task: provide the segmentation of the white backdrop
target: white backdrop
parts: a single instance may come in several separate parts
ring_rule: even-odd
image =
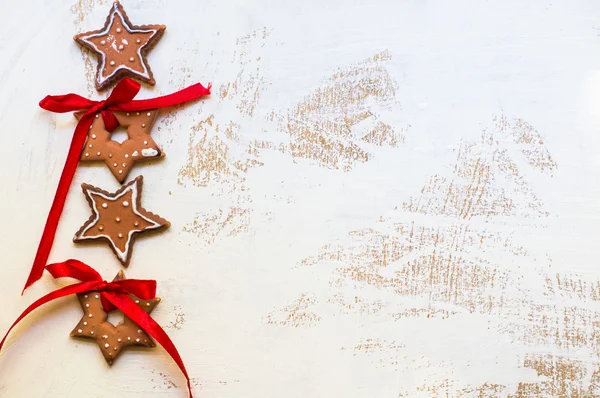
[[[144,174],[144,207],[172,221],[166,233],[137,240],[128,277],[157,279],[162,302],[153,313],[181,351],[198,397],[278,398],[283,397],[600,397],[600,113],[600,6],[596,1],[336,0],[303,1],[123,0],[133,24],[165,23],[166,34],[148,57],[158,85],[144,88],[139,98],[167,94],[198,81],[213,84],[213,95],[199,103],[162,112],[152,136],[168,156],[163,160],[135,166],[130,178]],[[2,334],[30,302],[69,281],[55,282],[48,276],[20,297],[54,193],[76,122],[71,114],[57,115],[42,111],[37,104],[45,95],[72,92],[101,99],[92,86],[96,63],[72,41],[73,34],[102,27],[111,4],[108,0],[0,1],[4,11],[0,32],[0,148],[5,169],[0,178],[4,217],[1,224],[0,327]],[[95,344],[68,337],[82,314],[76,298],[68,298],[39,310],[17,329],[0,355],[0,397],[186,397],[184,378],[163,349],[126,351],[110,369]],[[71,238],[91,212],[79,188],[82,181],[114,191],[119,185],[103,164],[78,168],[50,260],[81,259],[110,280],[122,267],[106,245],[74,246]]]

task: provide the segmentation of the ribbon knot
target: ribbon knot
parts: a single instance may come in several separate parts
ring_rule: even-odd
[[[80,261],[71,259],[61,263],[51,264],[45,267],[54,278],[60,278],[67,277],[77,279],[81,281],[83,287],[89,291],[96,291],[100,293],[103,307],[106,312],[114,311],[116,308],[106,296],[105,292],[110,292],[122,295],[131,295],[144,300],[149,300],[156,297],[156,281],[152,280],[119,279],[109,282],[105,280],[92,268]]]
[[[39,104],[42,108],[52,112],[61,113],[80,111],[85,111],[76,127],[54,199],[44,229],[32,267],[31,271],[23,291],[41,278],[51,250],[59,220],[63,210],[68,191],[74,176],[81,153],[85,145],[89,129],[95,116],[100,112],[107,130],[113,132],[119,125],[118,121],[113,112],[118,111],[128,112],[143,111],[173,106],[197,99],[210,93],[210,85],[206,88],[198,83],[172,94],[150,99],[134,100],[140,89],[140,84],[126,77],[118,83],[106,100],[94,101],[72,93],[64,95],[52,96],[46,96]]]

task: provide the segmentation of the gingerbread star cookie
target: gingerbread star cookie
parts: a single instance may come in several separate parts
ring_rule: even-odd
[[[85,338],[94,340],[98,345],[103,355],[109,366],[112,365],[121,353],[123,349],[130,346],[155,347],[155,343],[149,335],[128,317],[124,316],[123,323],[115,326],[108,319],[108,314],[104,309],[102,305],[99,292],[92,291],[77,295],[84,314],[82,318],[71,333],[71,337]],[[161,300],[158,296],[150,300],[142,300],[134,296],[130,296],[141,309],[150,314]],[[114,281],[126,279],[122,270],[115,277]]]
[[[133,244],[137,234],[153,230],[166,229],[171,225],[168,221],[148,211],[141,207],[141,198],[143,179],[142,175],[123,186],[114,193],[110,193],[88,184],[82,184],[82,188],[93,214],[74,236],[74,242],[80,242],[99,239],[107,241],[119,260],[124,266],[128,266],[132,252]]]
[[[83,47],[88,49],[98,56],[98,64],[95,84],[98,91],[103,90],[125,77],[130,77],[151,85],[156,84],[147,61],[147,53],[155,46],[162,36],[167,26],[162,25],[148,25],[136,26],[131,23],[120,3],[116,1],[111,10],[102,29],[83,33],[74,36],[74,40]]]
[[[128,139],[120,143],[111,139],[111,132],[106,130],[103,119],[100,114],[96,114],[89,131],[85,146],[80,158],[81,161],[103,161],[118,181],[122,184],[126,179],[134,163],[145,160],[164,157],[164,154],[150,135],[153,125],[158,115],[158,109],[139,112],[113,112],[120,125],[127,129]],[[79,119],[84,114],[80,112],[74,115]]]

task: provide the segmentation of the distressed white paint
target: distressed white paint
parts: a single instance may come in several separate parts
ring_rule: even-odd
[[[552,178],[529,167],[521,157],[518,166],[551,216],[534,221],[513,217],[488,225],[485,219],[470,220],[472,228],[490,228],[530,253],[516,260],[502,251],[482,253],[499,270],[509,272],[519,281],[503,287],[504,297],[566,307],[600,312],[599,301],[544,295],[544,274],[570,274],[591,284],[599,280],[600,148],[600,5],[593,1],[456,1],[388,0],[250,1],[132,0],[123,2],[133,23],[165,23],[166,35],[148,57],[157,81],[156,89],[144,89],[140,97],[167,94],[197,81],[214,83],[216,90],[211,99],[179,110],[172,120],[160,119],[152,135],[168,155],[164,160],[135,166],[134,175],[144,174],[144,206],[172,221],[167,233],[138,240],[128,277],[157,279],[162,302],[152,314],[159,323],[168,326],[185,313],[181,328],[167,328],[196,382],[195,393],[202,397],[365,397],[432,396],[418,386],[442,384],[448,378],[458,389],[490,382],[508,386],[500,396],[516,391],[518,383],[540,381],[535,371],[522,365],[527,353],[550,353],[584,361],[588,383],[600,360],[592,348],[518,342],[504,319],[493,314],[472,314],[448,304],[461,314],[444,320],[413,319],[394,323],[386,314],[405,307],[428,307],[426,297],[404,297],[351,282],[338,289],[329,284],[337,263],[299,268],[300,260],[317,254],[324,244],[350,245],[349,231],[376,227],[382,217],[440,227],[454,221],[394,210],[419,192],[431,175],[449,173],[461,142],[479,140],[483,129],[491,130],[493,117],[522,118],[537,129],[558,167]],[[76,32],[101,28],[111,3],[94,6],[81,23],[72,11],[73,0],[4,3],[6,17],[0,27],[0,126],[5,172],[1,174],[3,215],[0,244],[4,258],[0,267],[0,330],[4,331],[30,302],[65,283],[45,278],[20,297],[76,122],[70,115],[51,115],[36,107],[43,95],[73,92],[98,97],[87,82],[81,52],[71,38]],[[295,106],[338,68],[346,68],[385,49],[393,56],[384,68],[398,84],[395,106],[373,108],[397,130],[410,124],[405,143],[398,148],[368,147],[373,159],[345,174],[273,151],[261,151],[262,167],[251,169],[245,178],[253,214],[248,232],[229,237],[226,230],[209,245],[202,236],[182,231],[199,212],[228,209],[236,204],[217,183],[205,188],[176,182],[186,159],[191,128],[213,113],[218,124],[239,123],[242,143],[258,139],[286,141],[266,116]],[[81,315],[76,299],[66,299],[34,314],[17,329],[0,355],[0,397],[186,397],[182,376],[162,349],[126,352],[110,370],[95,346],[67,336]],[[119,186],[104,166],[83,166],[78,169],[51,256],[53,262],[75,257],[90,264],[109,280],[122,268],[106,246],[75,246],[70,237],[90,215],[79,185],[84,181],[111,191]],[[217,88],[239,75],[241,51],[259,63],[264,88],[252,118],[240,114],[235,101],[220,101]],[[268,315],[297,299],[304,292],[319,300],[311,310],[322,318],[315,326],[294,328],[267,324]],[[389,303],[379,315],[347,314],[326,302],[334,290],[345,294]],[[371,336],[403,345],[398,352],[354,356],[352,348]],[[236,39],[265,28],[270,38],[241,45]],[[527,323],[527,311],[506,316],[515,324]],[[234,158],[243,156],[245,146],[231,147]]]

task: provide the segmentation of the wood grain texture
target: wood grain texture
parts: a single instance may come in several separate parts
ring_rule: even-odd
[[[600,7],[595,1],[375,1],[122,0],[132,22],[166,24],[166,34],[148,57],[158,84],[141,92],[140,98],[170,93],[198,81],[213,83],[213,96],[195,104],[162,110],[151,134],[167,156],[136,167],[134,175],[144,174],[144,205],[171,221],[172,227],[162,235],[137,242],[127,277],[156,279],[162,302],[152,314],[170,335],[184,357],[196,396],[265,398],[296,397],[393,398],[402,397],[600,397],[600,112]],[[53,115],[36,107],[43,95],[73,92],[100,99],[94,89],[95,61],[72,41],[73,34],[101,27],[111,2],[107,0],[32,1],[7,3],[11,15],[0,28],[0,127],[5,171],[0,178],[5,216],[0,236],[4,260],[0,270],[0,330],[4,330],[31,301],[68,281],[54,282],[47,277],[20,296],[63,165],[75,121],[72,115]],[[129,351],[110,369],[93,344],[69,338],[69,332],[81,315],[76,297],[48,305],[23,322],[0,355],[0,397],[186,397],[185,382],[163,349]],[[82,165],[76,173],[50,261],[78,258],[109,278],[122,268],[105,246],[73,246],[72,236],[90,212],[78,187],[83,181],[113,192],[119,186],[106,168]]]

